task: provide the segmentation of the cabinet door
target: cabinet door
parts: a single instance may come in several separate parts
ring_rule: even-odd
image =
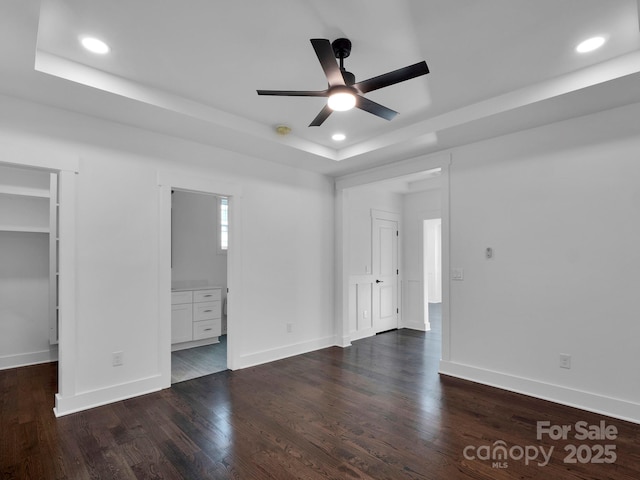
[[[172,344],[190,341],[193,339],[193,321],[192,323],[193,309],[192,304],[183,304],[179,305],[172,305],[171,337]]]

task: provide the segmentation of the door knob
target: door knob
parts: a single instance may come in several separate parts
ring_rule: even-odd
[[[376,279],[376,283],[383,283],[383,281]]]

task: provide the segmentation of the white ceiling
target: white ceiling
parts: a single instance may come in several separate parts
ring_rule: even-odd
[[[0,5],[0,92],[71,110],[161,132],[332,175],[338,175],[452,147],[472,141],[633,102],[640,101],[640,34],[637,0],[310,0],[236,0],[228,3],[205,0],[4,0]],[[256,89],[323,90],[327,82],[308,39],[348,37],[354,46],[344,64],[360,81],[426,59],[431,74],[366,94],[369,98],[401,113],[391,123],[359,110],[334,112],[321,127],[307,127],[323,105],[322,98],[257,96]],[[96,35],[112,46],[109,54],[101,57],[83,50],[77,41],[80,35]],[[575,45],[594,34],[608,38],[604,48],[589,54],[576,54]],[[275,127],[283,123],[293,129],[287,137],[277,136]],[[337,130],[346,134],[348,139],[338,144],[330,139]]]

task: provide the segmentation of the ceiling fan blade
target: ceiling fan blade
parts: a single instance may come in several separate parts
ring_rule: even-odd
[[[423,61],[376,77],[374,77],[352,85],[362,93],[365,93],[398,83],[420,76],[430,73],[428,67],[425,61]]]
[[[362,110],[366,111],[387,120],[391,120],[399,113],[397,112],[377,103],[362,96],[358,95],[356,99],[356,107]]]
[[[338,85],[345,85],[345,81],[336,60],[334,52],[330,42],[326,39],[310,39],[311,42],[325,74],[327,78],[328,82],[331,87]]]
[[[276,90],[257,90],[258,95],[263,95],[286,96],[297,96],[320,97],[327,97],[327,91],[298,91]]]
[[[329,116],[331,114],[333,110],[327,105],[326,104],[323,108],[311,123],[309,126],[311,127],[314,126],[320,126]]]

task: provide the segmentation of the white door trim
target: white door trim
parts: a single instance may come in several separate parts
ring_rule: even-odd
[[[232,370],[240,366],[239,353],[240,337],[242,330],[242,307],[241,302],[233,300],[242,298],[242,225],[242,187],[232,182],[199,176],[192,176],[173,171],[163,171],[158,173],[159,199],[159,223],[158,296],[159,328],[158,333],[159,365],[162,387],[169,388],[171,384],[171,217],[171,189],[177,189],[200,193],[225,196],[229,198],[229,247],[227,252],[228,292],[227,312],[229,321],[227,327],[228,338],[227,349],[227,367]]]
[[[371,209],[371,215],[372,219],[377,219],[393,221],[397,222],[399,227],[401,215],[397,213],[384,211],[383,210]]]

